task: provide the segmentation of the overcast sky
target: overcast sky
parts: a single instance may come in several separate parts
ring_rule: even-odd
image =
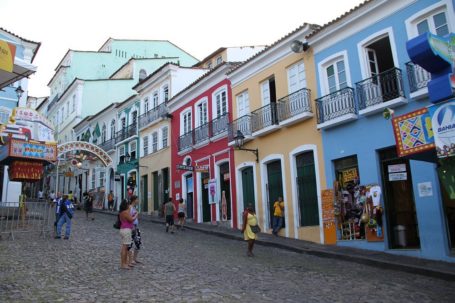
[[[362,0],[228,0],[222,1],[208,0],[73,0],[0,0],[0,27],[26,39],[42,43],[33,63],[39,70],[29,79],[29,95],[39,97],[49,95],[47,84],[54,74],[54,69],[69,49],[97,51],[108,38],[127,39],[169,40],[200,60],[220,47],[255,45],[269,45],[306,22],[322,25],[334,19],[364,1]]]

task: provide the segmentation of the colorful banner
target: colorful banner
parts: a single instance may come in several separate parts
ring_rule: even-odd
[[[455,155],[455,98],[446,102],[430,106],[428,109],[430,113],[431,117],[431,122],[433,129],[437,155],[440,159],[441,158],[451,157]]]
[[[40,180],[43,175],[44,169],[43,164],[39,162],[17,161],[13,161],[10,166],[9,171],[9,176],[10,180],[15,181],[36,181]]]
[[[44,160],[54,162],[52,161],[56,161],[57,155],[57,144],[49,144],[33,143],[22,141],[12,139],[10,143],[9,150],[9,156],[11,157],[33,159]]]
[[[398,156],[401,157],[433,149],[435,146],[433,132],[431,125],[431,119],[427,108],[424,108],[393,118],[392,122],[396,143]]]
[[[4,70],[8,72],[13,72],[14,64],[14,60],[15,56],[16,46],[12,44],[2,40],[0,40],[0,70]]]

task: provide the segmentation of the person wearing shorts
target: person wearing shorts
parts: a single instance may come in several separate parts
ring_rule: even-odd
[[[119,231],[121,238],[121,269],[129,269],[132,267],[128,262],[128,248],[131,243],[132,235],[132,230],[134,226],[133,222],[137,217],[137,213],[133,216],[131,216],[129,206],[126,200],[121,202],[119,216],[121,222],[120,227],[120,231]]]
[[[182,230],[184,230],[185,217],[186,207],[186,206],[183,199],[182,197],[179,201],[178,210],[178,224],[180,225],[176,226]]]
[[[165,208],[166,228],[166,232],[168,232],[170,230],[171,233],[174,233],[174,219],[175,205],[174,205],[171,197],[170,197],[164,208]]]

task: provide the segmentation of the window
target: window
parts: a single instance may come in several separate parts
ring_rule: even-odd
[[[72,100],[72,112],[75,112],[76,110],[76,95],[73,95]]]
[[[143,156],[149,155],[148,154],[149,137],[148,136],[144,136],[143,139]]]
[[[162,130],[162,148],[166,148],[168,145],[168,127],[163,127]]]
[[[9,119],[10,113],[9,109],[5,108],[1,108],[0,111],[0,124],[7,124],[7,123]]]
[[[122,144],[119,148],[119,162],[120,164],[126,162],[124,161],[125,153],[125,146],[123,145]]]
[[[104,187],[105,175],[105,171],[102,171],[102,169],[99,173],[99,187]]]
[[[153,93],[153,101],[152,108],[155,109],[156,109],[157,105],[158,107],[159,99],[159,95],[157,91]]]
[[[261,83],[261,89],[262,105],[267,105],[273,102],[276,102],[276,94],[275,81],[274,77],[273,77]]]
[[[139,81],[140,81],[146,78],[147,76],[147,72],[143,69],[141,69],[139,73]]]
[[[134,140],[130,142],[129,149],[130,152],[129,152],[131,159],[131,161],[136,159],[137,149],[137,145],[136,140]]]
[[[152,134],[152,152],[157,152],[158,148],[158,134],[159,133],[155,132],[153,133]]]
[[[96,183],[95,185],[96,179],[96,172],[95,168],[92,169],[91,178],[91,189],[95,189],[96,187]]]
[[[126,119],[127,118],[123,117],[121,119],[121,126],[122,130],[125,130],[126,126]]]
[[[168,85],[165,85],[163,88],[163,98],[164,102],[167,102],[169,99],[169,90]]]
[[[149,110],[149,100],[147,96],[144,100],[144,108],[143,113],[147,113]]]
[[[107,128],[105,123],[103,123],[101,136],[102,142],[103,144],[106,140],[107,134],[106,135],[107,131]]]
[[[185,134],[191,132],[192,128],[192,123],[191,119],[192,119],[191,115],[191,111],[186,111],[188,112],[183,113],[182,120],[182,130],[181,128],[182,134]]]
[[[111,122],[110,130],[111,132],[111,139],[115,138],[115,120],[114,118]]]
[[[288,68],[287,72],[288,82],[288,93],[291,94],[304,88],[307,86],[306,82],[305,69],[303,61],[301,61],[297,63]]]
[[[222,57],[220,56],[218,57],[217,57],[216,61],[216,65],[218,65],[222,63]]]
[[[130,125],[136,126],[137,124],[137,111],[133,111],[132,114],[132,119],[131,119],[132,121]]]
[[[222,116],[227,113],[227,94],[226,90],[223,90],[215,94],[215,101],[216,117],[218,117]]]
[[[250,113],[249,102],[249,96],[248,91],[244,91],[244,92],[236,96],[237,104],[237,117],[241,117]]]
[[[447,20],[445,12],[441,12],[434,14],[421,21],[417,23],[417,30],[419,35],[428,32],[441,36],[448,35],[449,31]]]
[[[343,60],[339,60],[330,65],[325,69],[326,73],[328,88],[329,93],[332,93],[341,89],[347,87],[347,83],[346,76],[344,61]]]
[[[208,123],[208,115],[207,104],[207,100],[203,100],[205,101],[202,101],[196,105],[196,116],[197,114],[196,122],[197,122],[196,126],[201,126],[207,123]]]
[[[208,62],[206,66],[207,66],[208,69],[211,69],[212,67],[212,62]]]

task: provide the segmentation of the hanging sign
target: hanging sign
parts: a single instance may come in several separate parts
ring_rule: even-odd
[[[44,160],[53,162],[56,161],[57,155],[57,144],[50,144],[34,143],[16,140],[12,139],[9,146],[9,156],[11,157],[33,159]]]
[[[196,172],[209,172],[209,165],[196,165],[194,168]]]
[[[181,164],[177,164],[176,166],[177,170],[193,171],[194,171],[194,167],[193,166],[189,166]]]
[[[12,44],[2,40],[0,40],[0,70],[3,70],[9,72],[13,72],[15,55],[16,50],[16,46]]]
[[[10,166],[9,171],[9,176],[10,180],[15,181],[37,181],[41,179],[44,171],[43,164],[39,162],[17,161],[13,161]]]
[[[431,123],[433,128],[435,145],[438,158],[445,158],[455,156],[455,98],[446,102],[431,106],[428,109],[431,115]]]

